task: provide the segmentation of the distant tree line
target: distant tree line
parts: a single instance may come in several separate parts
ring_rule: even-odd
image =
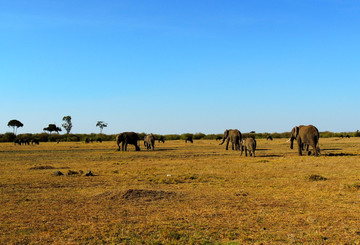
[[[78,142],[84,141],[87,139],[93,140],[94,142],[99,139],[102,141],[115,141],[116,135],[118,134],[105,135],[107,134],[94,134],[96,133],[88,134],[53,134],[47,133],[31,134],[29,133],[16,135],[13,133],[9,132],[4,134],[0,134],[0,142],[13,142],[16,138],[23,139],[36,139],[42,142],[61,142],[65,141]],[[163,136],[165,140],[185,140],[187,136],[191,136],[195,140],[203,139],[206,140],[214,140],[219,137],[223,137],[223,134],[209,134],[197,133],[193,134],[189,133],[182,134],[170,134],[164,135],[158,134],[154,134],[156,140]],[[245,138],[253,136],[257,139],[265,139],[269,136],[274,139],[285,138],[290,138],[290,132],[285,132],[281,133],[242,133],[243,137]],[[341,132],[337,133],[325,131],[326,132],[320,132],[320,138],[341,137],[360,137],[360,131],[352,132]],[[138,133],[140,139],[143,140],[147,133]]]
[[[64,116],[62,119],[63,123],[62,126],[67,133],[63,135],[58,134],[63,130],[61,128],[56,126],[56,124],[50,124],[42,130],[49,132],[48,133],[30,134],[29,133],[17,135],[17,129],[25,125],[18,120],[14,119],[8,122],[8,126],[13,128],[13,132],[11,133],[0,134],[0,142],[12,142],[16,139],[35,139],[41,142],[50,142],[71,141],[75,142],[80,141],[88,141],[92,142],[100,139],[102,141],[114,141],[117,135],[108,135],[102,134],[103,129],[109,125],[103,121],[97,121],[96,126],[100,128],[100,134],[71,134],[72,125],[71,116]],[[223,136],[223,134],[210,134],[196,133],[194,134],[188,133],[182,134],[170,134],[166,135],[154,134],[155,138],[159,140],[162,136],[166,140],[184,140],[189,136],[196,140],[202,139],[209,140],[214,140]],[[281,138],[290,138],[290,132],[276,133],[257,133],[254,131],[247,133],[243,133],[243,138],[253,137],[260,139],[265,139],[270,138],[274,139]],[[336,133],[327,131],[319,133],[321,138],[338,137],[360,137],[360,133],[358,129],[356,132],[344,132]],[[138,133],[140,138],[142,141],[147,133]],[[56,132],[56,135],[51,133]]]

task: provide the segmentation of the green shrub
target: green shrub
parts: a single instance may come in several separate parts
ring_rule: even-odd
[[[49,142],[53,142],[62,141],[63,140],[63,136],[58,134],[51,134],[52,135],[49,135],[48,140]]]
[[[189,133],[184,133],[186,134],[181,134],[180,137],[181,140],[184,140],[188,137],[193,137],[193,134]]]
[[[8,132],[2,135],[0,135],[0,142],[13,142],[15,140],[16,136],[14,133]]]
[[[180,135],[176,134],[171,134],[163,136],[165,137],[165,140],[180,140]]]
[[[360,131],[358,130],[354,133],[354,137],[360,137]]]
[[[199,140],[200,139],[204,139],[205,135],[206,134],[200,133],[196,133],[193,135],[193,139]]]

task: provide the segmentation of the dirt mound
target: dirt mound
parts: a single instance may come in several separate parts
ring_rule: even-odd
[[[121,199],[126,200],[135,200],[142,199],[146,201],[151,201],[165,199],[170,198],[175,196],[175,192],[162,191],[156,190],[133,189],[130,189],[125,192],[125,193],[121,195]],[[110,198],[113,199],[114,197]]]

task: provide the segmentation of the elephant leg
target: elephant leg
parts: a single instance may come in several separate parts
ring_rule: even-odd
[[[321,155],[320,150],[320,146],[319,148],[318,143],[316,149],[319,155],[320,153]]]
[[[298,152],[299,156],[302,156],[302,145],[303,145],[300,139],[298,137],[297,141],[298,145]]]
[[[234,144],[235,143],[231,142],[232,146],[232,150],[234,150]]]
[[[314,150],[315,156],[318,156],[318,152],[316,146],[316,144],[313,144],[312,146]]]
[[[226,146],[226,150],[228,150],[229,140],[230,139],[227,139]]]
[[[248,150],[246,146],[245,149],[245,156],[247,157],[248,154],[247,153]]]

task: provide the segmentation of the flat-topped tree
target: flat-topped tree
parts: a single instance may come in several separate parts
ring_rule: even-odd
[[[15,119],[9,121],[7,126],[12,127],[13,127],[13,132],[16,136],[17,130],[17,128],[25,126],[21,123],[21,122]]]
[[[61,130],[62,131],[60,127],[58,127],[54,124],[49,124],[48,127],[47,127],[42,130],[47,131],[51,134],[53,132],[57,132],[58,134]]]

